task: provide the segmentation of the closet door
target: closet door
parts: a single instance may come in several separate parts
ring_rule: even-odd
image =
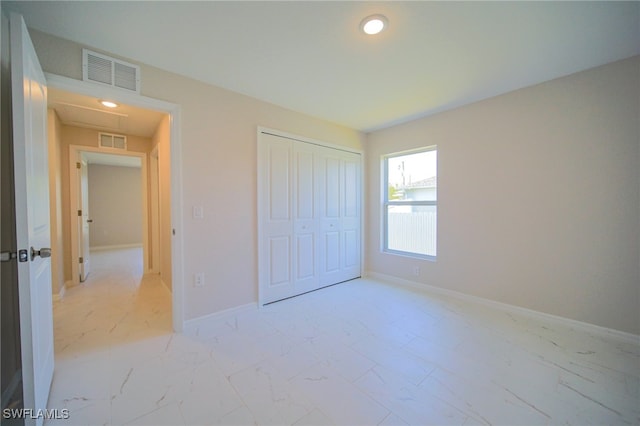
[[[319,287],[326,286],[359,277],[361,273],[360,268],[360,158],[358,154],[332,149],[319,147],[320,165],[319,169],[320,191],[320,278]]]
[[[265,133],[260,133],[258,144],[258,221],[259,229],[258,242],[260,303],[264,304],[290,297],[360,276],[360,155]]]
[[[341,240],[343,248],[343,255],[341,259],[341,264],[342,274],[341,280],[346,280],[361,277],[361,192],[360,194],[361,182],[360,155],[352,153],[344,153],[341,165],[342,166],[343,180],[342,186],[343,190],[343,207],[341,221]]]
[[[318,254],[318,213],[319,209],[317,204],[318,190],[316,151],[314,145],[294,141],[293,146],[293,262],[294,294],[300,294],[318,288],[318,264],[317,260]]]
[[[259,222],[259,266],[260,298],[262,304],[271,302],[289,297],[295,293],[295,286],[293,278],[293,230],[292,209],[293,179],[291,166],[292,162],[292,140],[264,134],[258,146],[259,161],[258,182]]]

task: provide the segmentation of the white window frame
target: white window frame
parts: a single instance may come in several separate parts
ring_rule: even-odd
[[[437,186],[436,189],[436,201],[393,201],[388,199],[389,194],[388,181],[389,176],[388,169],[389,159],[414,154],[433,151],[437,151],[437,146],[434,145],[413,150],[406,151],[388,154],[382,156],[383,179],[382,184],[382,233],[381,237],[382,245],[382,251],[385,253],[435,261],[437,257],[437,230],[436,233],[436,254],[435,256],[412,252],[389,249],[388,244],[388,211],[389,206],[435,206],[437,212]]]

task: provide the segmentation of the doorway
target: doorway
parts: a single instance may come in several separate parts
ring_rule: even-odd
[[[171,291],[172,326],[174,331],[181,332],[183,327],[182,262],[182,212],[180,207],[181,191],[181,172],[179,126],[179,109],[177,105],[128,93],[55,75],[47,75],[50,93],[56,90],[64,91],[72,96],[92,97],[97,104],[99,99],[109,99],[123,105],[150,110],[161,113],[164,117],[162,134],[167,143],[158,147],[158,154],[151,163],[156,167],[153,179],[148,179],[148,168],[143,174],[147,180],[146,188],[151,184],[163,195],[157,194],[152,196],[148,194],[143,197],[146,203],[145,210],[149,212],[149,205],[163,204],[166,214],[153,213],[143,226],[143,243],[147,246],[144,257],[145,271],[164,273]],[[103,116],[114,122],[128,122],[128,117],[121,112]],[[162,246],[163,238],[170,248],[166,253],[153,254],[152,247]],[[144,168],[148,166],[149,150],[144,155]],[[70,224],[73,219],[68,215],[62,215]],[[69,241],[77,245],[78,240],[76,235]],[[96,107],[83,108],[86,114]],[[92,150],[83,147],[76,152]],[[71,164],[67,164],[65,170],[70,170]],[[73,277],[79,277],[74,268]],[[76,257],[77,250],[74,254],[68,253],[69,256]],[[62,101],[70,105],[74,102]]]
[[[109,154],[85,147],[73,146],[70,149],[70,176],[75,174],[75,181],[71,181],[70,188],[76,188],[71,195],[71,205],[77,208],[76,240],[78,273],[79,282],[85,282],[92,270],[92,253],[98,251],[138,248],[143,273],[151,272],[145,259],[150,256],[147,230],[149,219],[148,199],[150,190],[148,186],[146,159],[143,154],[133,154],[121,155]],[[72,259],[77,258],[72,253]]]
[[[151,189],[148,184],[147,154],[132,152],[118,154],[106,153],[96,147],[69,145],[69,202],[71,207],[69,211],[71,259],[72,280],[70,285],[75,286],[86,280],[91,271],[91,251],[140,247],[144,273],[151,272],[148,260],[151,256],[150,234],[158,234],[158,230],[151,231],[149,200]],[[157,250],[163,249],[158,243]]]

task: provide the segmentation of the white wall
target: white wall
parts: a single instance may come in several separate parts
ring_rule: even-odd
[[[90,226],[90,248],[130,245],[143,245],[142,223],[143,208],[141,168],[91,164],[88,167],[89,216],[93,221]]]
[[[264,126],[340,145],[361,149],[365,136],[360,132],[232,92],[142,64],[141,71],[142,95],[171,102],[180,105],[181,125],[184,232],[184,277],[185,319],[191,319],[222,310],[257,301],[257,220],[256,143],[258,126]],[[82,46],[77,44],[36,31],[30,32],[44,71],[77,79],[82,79]],[[205,286],[200,288],[193,287],[193,275],[198,272],[205,273]],[[192,206],[203,206],[204,219],[192,219]],[[131,58],[122,58],[135,63]]]
[[[517,91],[433,116],[369,134],[367,145],[367,231],[366,268],[370,271],[399,277],[560,316],[633,333],[640,334],[640,57],[635,57]],[[436,263],[382,253],[380,249],[381,220],[380,155],[434,144],[438,145],[438,254]],[[412,275],[414,265],[422,269],[418,279]]]

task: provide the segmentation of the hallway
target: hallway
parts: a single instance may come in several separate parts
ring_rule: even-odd
[[[126,368],[136,360],[137,346],[161,336],[171,335],[171,295],[161,282],[158,275],[142,275],[142,248],[130,248],[120,250],[98,251],[92,253],[92,270],[87,280],[81,285],[68,289],[62,299],[54,302],[55,372],[49,403],[50,407],[70,409],[70,420],[58,420],[66,425],[111,423],[111,405],[120,402],[115,395],[112,402],[112,378],[121,365]]]
[[[136,248],[118,250],[92,252],[92,270],[86,282],[80,285],[67,290],[63,298],[54,303],[54,330],[56,363],[79,358],[98,350],[112,349],[114,344],[120,344],[171,332],[171,295],[161,283],[158,275],[142,275],[142,248]]]

